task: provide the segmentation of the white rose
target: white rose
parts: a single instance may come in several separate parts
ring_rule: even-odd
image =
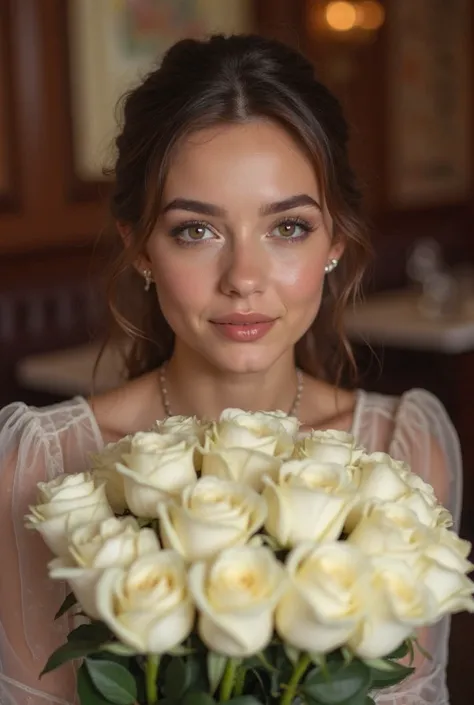
[[[384,453],[375,453],[370,455],[363,455],[359,460],[356,475],[358,483],[358,502],[349,515],[345,526],[346,532],[351,532],[360,520],[365,507],[374,500],[385,502],[392,502],[411,495],[412,490],[402,477],[402,473],[407,466],[394,460],[388,455]]]
[[[91,473],[81,473],[70,475],[60,475],[50,482],[38,482],[38,504],[29,508],[31,513],[26,517],[27,522],[26,526],[38,531],[47,545],[54,554],[61,556],[68,554],[68,536],[72,530],[79,526],[113,517],[113,512],[107,500],[105,486],[101,485],[96,487]]]
[[[370,560],[354,547],[350,546],[343,542],[332,542],[316,546],[312,543],[303,543],[292,550],[287,559],[286,566],[289,577],[289,586],[276,609],[276,628],[283,640],[298,649],[315,653],[327,653],[344,644],[356,631],[366,612],[365,588],[370,570]]]
[[[212,451],[202,451],[201,476],[214,476],[224,480],[239,482],[247,485],[259,492],[264,488],[263,477],[267,475],[276,479],[281,464],[281,460],[263,452],[241,447],[243,448],[231,448]]]
[[[198,630],[201,638],[210,650],[232,657],[245,657],[262,651],[269,643],[273,634],[274,620],[273,616],[275,607],[285,587],[286,579],[284,568],[276,559],[272,551],[268,548],[244,546],[225,550],[210,563],[201,562],[192,565],[189,571],[189,587],[199,612]]]
[[[467,558],[470,552],[470,543],[462,540],[455,534],[443,528],[437,528],[432,533],[433,542],[426,546],[414,569],[418,578],[424,584],[431,594],[436,604],[436,614],[437,618],[447,614],[463,611],[474,612],[474,601],[472,597],[474,590],[474,583],[465,575],[473,570],[474,566]]]
[[[253,534],[260,529],[266,519],[266,505],[262,497],[250,488],[242,484],[224,481],[210,476],[201,479],[183,491],[180,503],[176,502],[163,503],[159,508],[160,526],[160,533],[164,547],[173,548],[189,562],[208,559],[228,546],[245,544]]]
[[[360,458],[356,471],[359,486],[358,497],[358,502],[348,517],[345,528],[350,533],[361,518],[365,506],[374,500],[385,502],[400,502],[415,512],[420,522],[427,526],[433,527],[444,520],[449,513],[437,504],[431,487],[420,478],[411,473],[405,463],[395,460],[385,453],[374,453]]]
[[[283,423],[282,418],[275,414],[260,412],[256,413],[246,412],[239,409],[226,409],[222,413],[218,422],[212,425],[212,429],[208,432],[204,446],[205,450],[219,450],[225,448],[246,448],[260,451],[283,459],[289,457],[293,451],[294,445],[292,434],[287,431],[287,427],[292,428],[293,424],[291,417],[285,417],[287,422]]]
[[[311,459],[289,461],[283,464],[276,483],[270,478],[265,478],[266,485],[263,495],[267,503],[268,513],[265,528],[270,535],[277,539],[281,546],[289,547],[303,541],[330,541],[338,538],[342,531],[346,518],[356,499],[356,489],[352,482],[350,472],[342,466],[334,464],[321,464]]]
[[[470,572],[466,565],[472,566],[470,562],[464,559],[468,559],[472,549],[472,545],[469,541],[462,539],[453,531],[451,531],[443,527],[437,527],[432,531],[433,541],[434,544],[449,549],[450,553],[453,553],[457,555],[457,560],[464,560],[464,565],[466,566],[466,572]]]
[[[414,565],[423,551],[432,541],[430,530],[419,522],[418,518],[412,510],[400,504],[394,503],[382,503],[366,507],[364,516],[348,538],[347,542],[358,547],[365,553],[371,555],[383,555],[388,553],[393,556],[400,558]]]
[[[123,462],[117,464],[117,471],[124,476],[125,495],[128,505],[133,513],[141,517],[157,517],[157,507],[159,502],[180,494],[184,487],[196,481],[196,472],[193,459],[195,447],[195,441],[178,440],[173,434],[164,435],[153,432],[141,432],[134,435],[131,441],[130,452],[124,455]]]
[[[194,464],[196,471],[200,471],[202,458],[200,450],[205,438],[206,433],[211,426],[210,422],[203,421],[194,416],[175,415],[164,419],[156,421],[155,426],[157,432],[163,435],[173,436],[177,440],[184,440],[190,443],[195,443],[194,458]]]
[[[433,487],[426,482],[418,475],[408,470],[402,471],[402,476],[407,485],[419,495],[423,498],[424,504],[429,506],[430,510],[430,523],[427,525],[433,525],[433,520],[437,526],[448,528],[453,525],[453,519],[451,513],[438,502]]]
[[[56,558],[48,564],[50,578],[67,581],[86,614],[93,618],[99,618],[96,603],[96,584],[105,568],[129,565],[139,556],[161,550],[156,534],[149,528],[140,529],[134,517],[114,518],[78,527],[69,536],[69,557]]]
[[[156,431],[161,434],[172,434],[178,436],[182,439],[193,437],[201,440],[205,432],[211,425],[207,422],[201,421],[195,416],[175,415],[164,419],[156,421]]]
[[[280,410],[274,410],[276,411],[271,411],[247,413],[246,415],[251,416],[253,420],[259,421],[265,426],[266,424],[276,422],[283,427],[284,431],[291,436],[295,436],[300,428],[300,423],[297,417],[291,416]],[[241,418],[242,413],[246,414],[238,409],[228,409],[220,416],[233,420]]]
[[[124,477],[116,471],[116,463],[123,461],[123,454],[130,452],[130,446],[131,436],[127,436],[115,443],[110,443],[105,446],[100,453],[91,456],[91,471],[95,480],[96,486],[104,482],[108,501],[115,513],[122,514],[127,508],[124,486]]]
[[[366,616],[359,628],[348,640],[348,645],[356,655],[363,659],[381,658],[388,655],[401,645],[405,639],[413,633],[415,629],[432,623],[435,616],[435,605],[430,593],[419,580],[411,567],[401,560],[388,556],[376,556],[371,559],[372,567],[370,583],[365,593],[366,605]]]
[[[188,592],[186,570],[183,562],[179,555],[172,551],[163,550],[140,557],[129,566],[124,568],[109,568],[104,571],[98,581],[96,595],[97,608],[100,617],[123,644],[130,646],[140,653],[149,653],[160,654],[169,651],[183,642],[192,632],[195,610]]]
[[[357,445],[353,435],[345,432],[334,430],[312,430],[309,433],[302,435],[295,448],[295,457],[300,458],[310,458],[317,462],[324,463],[333,463],[348,466],[354,465],[359,459],[364,452],[362,448]]]

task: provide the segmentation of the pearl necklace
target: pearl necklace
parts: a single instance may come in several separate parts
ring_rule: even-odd
[[[163,407],[165,412],[166,418],[170,418],[174,415],[171,409],[169,399],[169,395],[167,387],[166,370],[166,366],[165,364],[160,367],[159,372],[160,390]],[[297,385],[296,394],[288,415],[291,416],[297,416],[298,411],[304,387],[304,379],[302,371],[298,368],[296,369],[297,381]]]

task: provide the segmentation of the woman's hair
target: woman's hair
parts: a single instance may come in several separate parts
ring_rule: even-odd
[[[321,192],[334,223],[334,237],[346,243],[339,267],[327,278],[320,310],[311,327],[296,345],[296,364],[311,375],[337,383],[347,361],[355,369],[352,353],[343,329],[343,316],[347,303],[357,295],[370,250],[360,211],[360,195],[347,157],[348,128],[338,101],[314,76],[314,68],[303,56],[279,42],[252,35],[218,36],[201,41],[187,39],[176,43],[165,55],[160,67],[149,73],[141,84],[126,95],[123,104],[123,128],[116,140],[117,160],[111,174],[114,178],[111,206],[112,219],[129,229],[131,243],[121,249],[113,263],[108,289],[109,304],[115,323],[133,340],[125,359],[127,376],[133,378],[157,367],[172,355],[174,336],[160,309],[155,290],[145,291],[143,279],[132,266],[142,252],[159,216],[164,183],[175,148],[190,133],[224,123],[240,124],[256,118],[272,120],[292,135],[314,164]]]

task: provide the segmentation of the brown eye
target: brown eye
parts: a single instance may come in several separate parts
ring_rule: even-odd
[[[294,241],[302,239],[310,232],[310,227],[301,222],[292,221],[291,219],[277,224],[272,231],[271,235],[276,238],[290,240]]]
[[[278,235],[282,237],[291,237],[295,235],[298,226],[294,223],[282,223],[277,228]]]
[[[195,243],[195,244],[214,239],[215,235],[210,227],[205,224],[199,223],[189,223],[175,229],[170,233],[177,241],[188,244]]]
[[[189,236],[192,240],[199,240],[203,238],[206,232],[206,228],[203,226],[193,226],[186,229],[186,230]]]

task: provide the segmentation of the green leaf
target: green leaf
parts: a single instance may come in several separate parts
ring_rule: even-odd
[[[121,642],[112,642],[108,643],[101,644],[101,650],[117,655],[122,656],[128,657],[136,655],[137,653],[136,649],[120,643]]]
[[[354,660],[349,665],[341,667],[340,663],[334,662],[327,663],[327,676],[320,670],[312,670],[305,679],[302,691],[312,699],[317,701],[323,705],[338,705],[346,701],[355,702],[362,693],[366,695],[371,683],[371,671],[364,663],[358,660]]]
[[[164,678],[164,694],[172,700],[179,701],[188,690],[193,686],[199,691],[203,688],[205,684],[200,682],[202,675],[200,665],[198,659],[188,658],[186,661],[180,658],[172,658],[166,670]]]
[[[261,701],[255,697],[251,695],[243,695],[231,699],[227,701],[226,705],[262,705]]]
[[[382,671],[393,674],[397,667],[401,664],[388,660],[381,658],[376,659],[365,659],[364,662],[368,667],[375,671]]]
[[[375,688],[383,688],[398,684],[414,672],[414,668],[405,666],[399,663],[392,661],[386,661],[382,659],[367,662],[371,670],[372,683]]]
[[[194,691],[190,690],[184,697],[181,702],[181,705],[216,705],[216,701],[207,693],[203,691]],[[163,701],[161,700],[158,702],[162,705]]]
[[[195,648],[179,645],[167,652],[167,653],[172,656],[178,657],[191,655],[197,652]]]
[[[402,659],[408,655],[410,651],[409,646],[410,641],[406,640],[396,649],[386,657],[387,659],[396,660]]]
[[[173,658],[166,669],[164,681],[164,695],[172,700],[180,700],[186,689],[186,670],[184,662],[181,658]]]
[[[81,705],[110,705],[110,702],[103,698],[101,694],[96,690],[90,678],[86,669],[85,664],[82,664],[78,671],[77,678],[77,689],[79,700]]]
[[[85,664],[91,680],[95,687],[105,699],[117,705],[133,705],[137,697],[137,689],[135,680],[129,671],[122,666],[112,661],[96,660],[86,659]]]
[[[207,655],[207,673],[211,694],[215,693],[219,685],[222,678],[228,661],[228,657],[211,651],[209,651]]]
[[[108,627],[104,623],[97,621],[94,622],[80,625],[68,634],[67,638],[68,642],[90,642],[98,647],[111,638],[111,633]]]
[[[54,620],[56,620],[62,616],[78,602],[73,592],[68,593],[62,604],[57,612],[54,617]]]
[[[97,646],[93,645],[89,642],[80,642],[74,641],[72,642],[67,642],[54,651],[49,658],[39,677],[41,677],[45,674],[54,670],[69,661],[85,657],[97,651]]]

